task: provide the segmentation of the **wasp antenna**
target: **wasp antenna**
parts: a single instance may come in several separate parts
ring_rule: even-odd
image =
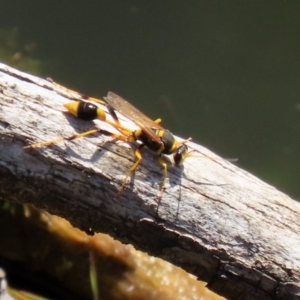
[[[212,159],[210,160],[216,161],[225,160],[230,162],[234,162],[238,161],[238,158],[228,158],[216,157],[204,155],[198,154],[194,154],[192,153],[196,151],[194,149],[190,151],[189,152],[186,157],[190,156],[194,157],[205,158]]]
[[[182,142],[186,143],[192,140],[192,137],[190,137]]]
[[[192,140],[191,136],[190,138],[189,138],[185,140],[178,141],[177,144],[179,146],[187,143],[188,142]]]

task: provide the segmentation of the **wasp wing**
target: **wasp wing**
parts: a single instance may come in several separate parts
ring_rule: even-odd
[[[154,133],[152,129],[151,131],[151,128],[165,130],[163,127],[156,123],[123,98],[112,92],[108,92],[108,96],[103,98],[107,103],[109,105],[115,110],[124,116],[128,118],[134,122],[137,125],[142,128],[143,131],[148,134],[148,135],[152,140],[158,142],[156,143],[161,143],[161,142],[160,138],[156,135]]]

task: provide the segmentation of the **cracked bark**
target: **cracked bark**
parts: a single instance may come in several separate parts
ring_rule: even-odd
[[[127,143],[113,140],[109,137],[96,135],[35,150],[24,150],[23,147],[31,143],[60,136],[69,136],[97,126],[107,130],[112,129],[101,121],[85,122],[64,113],[63,104],[70,100],[71,95],[57,88],[47,81],[21,72],[0,63],[0,199],[23,203],[29,203],[66,218],[74,225],[84,230],[91,230],[107,233],[126,243],[131,243],[138,248],[165,259],[189,271],[208,283],[209,288],[230,299],[300,299],[300,205],[286,195],[223,159],[211,160],[202,156],[217,156],[200,145],[189,143],[189,147],[195,150],[195,156],[187,159],[182,168],[170,167],[165,192],[159,203],[157,199],[162,172],[155,156],[147,150],[143,150],[144,160],[119,198],[115,196],[126,172],[134,160],[133,151]],[[127,124],[128,120],[121,119]]]

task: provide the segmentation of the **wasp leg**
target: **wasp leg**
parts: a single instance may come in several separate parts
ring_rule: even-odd
[[[83,137],[89,135],[99,132],[99,129],[94,129],[78,134],[76,134],[70,137],[60,137],[50,140],[33,144],[28,146],[25,146],[24,149],[33,149],[45,146],[48,146],[64,140],[68,141]]]
[[[82,120],[86,120],[90,121],[93,120],[98,119],[111,125],[123,135],[129,135],[132,131],[123,126],[120,122],[115,112],[109,105],[107,106],[110,114],[112,116],[113,120],[114,121],[107,120],[105,111],[99,107],[93,105],[92,107],[88,102],[77,101],[74,101],[64,104],[65,108],[73,115],[78,118]]]
[[[42,142],[36,143],[28,146],[22,147],[25,149],[33,149],[45,146],[50,146],[48,145],[54,144],[60,141],[66,140],[66,138],[64,137],[60,137],[50,140]]]
[[[120,124],[119,122],[117,123],[106,120],[105,122],[109,124],[113,127],[120,132],[120,134],[116,134],[110,133],[111,134],[106,134],[107,132],[100,129],[95,129],[91,130],[78,134],[76,134],[70,137],[60,137],[46,141],[42,142],[40,142],[27,146],[24,147],[24,149],[33,149],[46,146],[49,146],[56,143],[64,140],[68,140],[68,141],[87,136],[93,134],[97,133],[101,133],[112,136],[112,137],[126,141],[130,141],[130,135],[132,134],[132,130],[128,129]],[[70,103],[68,109],[72,114],[76,115],[78,109],[77,108],[73,109],[72,106],[70,109],[70,104],[74,104],[76,102],[72,103],[74,102]],[[102,111],[101,109],[98,110]]]
[[[107,103],[107,108],[109,113],[113,119],[114,121],[115,122],[108,121],[110,120],[105,120],[105,122],[109,124],[115,128],[117,130],[123,135],[127,136],[128,137],[132,136],[132,130],[129,129],[122,125],[119,120],[114,109],[108,104]],[[127,139],[130,140],[130,138]]]
[[[133,164],[127,173],[125,178],[122,184],[122,185],[119,190],[117,196],[121,196],[120,195],[124,188],[127,182],[128,177],[134,172],[140,163],[142,159],[142,155],[140,150],[143,146],[144,148],[144,144],[142,144],[136,149],[135,154],[136,158],[137,156],[137,161]]]
[[[52,83],[52,84],[58,88],[63,90],[72,95],[76,95],[75,98],[78,97],[84,100],[90,101],[102,104],[106,104],[107,103],[103,100],[87,96],[83,94],[65,87],[57,83],[50,78],[48,76],[47,80]]]
[[[120,122],[118,118],[114,109],[108,104],[107,103],[107,108],[109,112],[116,124],[120,125]]]
[[[125,140],[123,141],[128,141],[128,136],[121,134],[116,134],[109,132],[105,130],[99,129],[94,129],[87,131],[68,137],[60,137],[50,140],[33,144],[28,146],[25,146],[24,149],[32,149],[51,145],[64,140],[66,141],[70,141],[75,139],[83,137],[97,133],[104,134],[108,136],[110,136],[116,139]]]
[[[160,192],[158,196],[158,200],[160,200],[161,199],[165,188],[165,184],[168,170],[167,167],[167,163],[164,161],[162,156],[160,155],[158,159],[158,160],[160,164],[163,168],[163,178],[162,180]]]

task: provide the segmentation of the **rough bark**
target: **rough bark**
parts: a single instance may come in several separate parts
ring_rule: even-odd
[[[165,190],[161,202],[157,199],[162,172],[154,153],[143,149],[143,161],[120,197],[115,197],[126,172],[136,158],[129,144],[101,135],[96,135],[71,141],[64,141],[52,146],[33,150],[22,149],[31,143],[60,136],[71,136],[75,133],[96,127],[111,130],[109,126],[100,121],[86,122],[64,113],[63,105],[73,97],[64,90],[59,90],[48,81],[18,71],[0,63],[0,199],[23,203],[29,203],[66,218],[74,225],[84,230],[91,230],[107,233],[121,240],[178,265],[207,282],[212,290],[231,299],[300,299],[300,205],[278,190],[221,158],[213,160],[202,156],[218,156],[198,144],[188,143],[189,147],[194,150],[195,156],[188,158],[182,168],[170,167]],[[128,120],[121,119],[126,125]]]

